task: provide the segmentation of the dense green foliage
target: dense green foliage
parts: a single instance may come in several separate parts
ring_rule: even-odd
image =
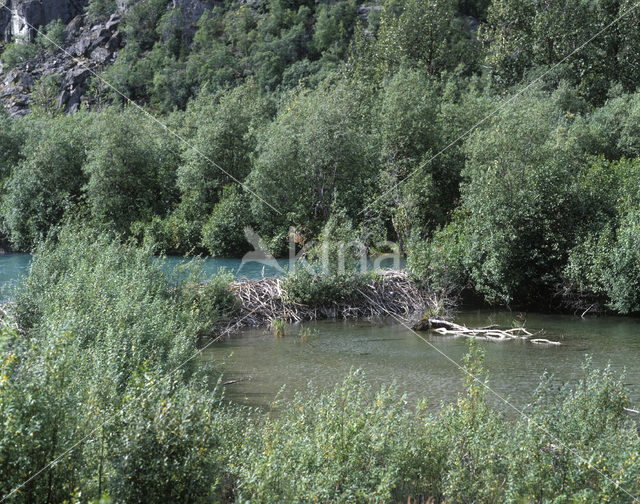
[[[46,105],[56,75],[38,85],[32,113],[23,119],[2,118],[1,231],[18,250],[31,250],[69,217],[151,246],[158,253],[240,256],[250,249],[244,228],[254,228],[273,255],[284,254],[294,234],[298,245],[317,239],[332,216],[348,218],[357,238],[373,250],[383,241],[394,241],[407,256],[414,278],[431,284],[469,289],[489,303],[535,306],[546,309],[585,309],[592,305],[622,313],[640,312],[636,286],[640,283],[635,216],[640,211],[635,193],[640,93],[636,93],[640,39],[631,1],[560,2],[386,0],[382,3],[266,1],[262,3],[228,2],[207,9],[197,22],[165,0],[133,2],[122,13],[125,44],[113,65],[105,67],[101,76],[144,109],[124,104],[123,97],[96,81],[91,88],[96,107],[67,118]],[[117,11],[116,2],[91,0],[87,13],[96,19]],[[5,59],[15,52],[49,50],[41,36],[32,43],[7,46]],[[59,21],[45,30],[57,41],[63,33]]]
[[[638,459],[635,451],[640,441],[636,425],[626,419],[623,408],[627,401],[620,384],[608,371],[598,372],[585,369],[585,375],[575,389],[554,387],[548,378],[543,380],[526,412],[527,418],[510,422],[489,406],[483,373],[478,355],[474,359],[467,358],[465,369],[480,380],[466,379],[466,391],[455,403],[445,406],[439,414],[430,414],[423,403],[413,412],[392,386],[373,393],[361,375],[350,376],[330,394],[300,394],[283,407],[283,413],[249,429],[235,457],[234,471],[238,476],[237,490],[240,500],[248,499],[260,502],[403,502],[407,500],[424,502],[431,497],[437,502],[630,502],[637,484]]]
[[[309,265],[289,272],[282,285],[285,301],[321,306],[351,301],[376,274],[354,272],[365,250],[384,250],[392,240],[406,253],[413,278],[437,288],[465,288],[490,303],[581,310],[596,308],[640,314],[640,117],[638,17],[630,0],[585,2],[501,0],[388,0],[372,3],[278,0],[217,2],[195,22],[166,0],[128,1],[120,28],[126,44],[101,75],[136,106],[96,81],[91,88],[93,108],[68,117],[50,106],[60,76],[51,75],[37,84],[30,115],[15,119],[0,114],[0,235],[18,249],[35,253],[30,273],[15,295],[11,315],[0,321],[0,497],[19,487],[8,502],[199,502],[505,502],[630,502],[640,491],[639,427],[623,411],[629,403],[620,377],[585,367],[581,381],[561,387],[545,376],[522,417],[507,416],[490,402],[480,354],[474,349],[464,363],[466,392],[436,413],[422,404],[410,407],[392,386],[375,392],[357,372],[331,392],[302,393],[267,416],[224,403],[216,383],[221,371],[198,363],[196,345],[238,312],[227,274],[203,284],[198,267],[169,274],[163,268],[157,253],[239,256],[250,249],[244,229],[255,229],[273,254],[282,254],[291,242],[304,251]],[[54,21],[34,42],[6,44],[1,59],[11,67],[55,46],[65,37],[62,24]],[[117,12],[119,1],[90,0],[86,11],[93,20]],[[289,337],[283,320],[272,327],[279,337]]]
[[[464,363],[466,391],[436,414],[423,403],[410,407],[393,385],[374,392],[360,373],[352,374],[332,392],[307,391],[288,402],[274,403],[276,414],[266,415],[222,403],[212,383],[216,376],[193,360],[196,338],[206,321],[218,320],[231,310],[227,279],[218,278],[201,291],[188,282],[178,289],[148,252],[114,242],[107,236],[66,227],[59,233],[59,244],[40,248],[24,287],[17,293],[15,315],[23,329],[20,333],[8,318],[0,324],[0,493],[5,496],[43,466],[47,468],[10,498],[12,502],[61,502],[95,500],[105,495],[119,502],[401,502],[433,498],[438,502],[628,502],[640,489],[639,430],[623,409],[630,404],[621,381],[608,370],[595,371],[585,364],[583,377],[573,387],[559,386],[545,376],[523,418],[510,419],[490,405],[481,352],[473,346]],[[45,465],[61,454],[54,466]]]
[[[204,454],[219,443],[216,394],[210,391],[205,369],[199,368],[193,359],[197,334],[211,334],[211,324],[220,323],[233,307],[228,289],[228,280],[214,282],[195,295],[191,289],[178,289],[149,252],[113,242],[109,236],[67,227],[59,233],[57,246],[47,242],[37,250],[30,274],[16,295],[15,316],[22,332],[18,333],[5,320],[2,330],[0,401],[0,491],[4,495],[73,444],[81,442],[76,450],[40,478],[28,483],[12,500],[22,502],[61,502],[75,495],[97,499],[104,491],[125,502],[200,500],[211,494],[216,480],[215,461]]]

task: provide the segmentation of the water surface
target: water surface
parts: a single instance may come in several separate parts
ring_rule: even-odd
[[[353,369],[362,369],[374,385],[395,383],[411,402],[425,396],[433,405],[453,400],[462,388],[462,373],[437,350],[459,363],[466,350],[466,340],[423,334],[436,350],[399,324],[387,320],[376,323],[366,322],[323,321],[305,325],[318,330],[319,336],[302,344],[296,336],[301,327],[291,326],[285,339],[278,340],[265,330],[246,331],[207,349],[205,359],[227,360],[227,380],[244,380],[225,388],[229,398],[253,405],[268,405],[284,385],[286,395],[305,388],[310,380],[319,388],[331,387]],[[635,407],[640,406],[640,319],[618,317],[582,318],[563,315],[528,314],[526,324],[529,330],[545,329],[547,338],[562,340],[562,346],[540,346],[518,341],[500,343],[481,342],[486,351],[486,366],[490,373],[490,385],[498,393],[508,398],[519,407],[527,403],[544,370],[553,373],[558,383],[574,380],[578,377],[586,355],[591,355],[595,366],[604,367],[609,363],[617,372],[626,369],[627,381]],[[242,263],[240,259],[205,258],[202,266],[209,276],[224,269],[241,278],[257,278],[279,274],[279,270],[256,262]],[[6,287],[28,271],[31,256],[27,254],[0,254],[0,292],[0,299],[7,299]],[[508,312],[468,311],[459,315],[458,320],[471,326],[482,326],[493,323],[509,326],[516,315]],[[183,263],[188,259],[171,257],[165,261],[169,269]],[[283,260],[278,262],[283,267],[288,261]]]
[[[223,270],[232,273],[237,279],[255,279],[266,277],[280,276],[289,265],[289,259],[276,259],[277,267],[274,263],[267,264],[256,261],[246,261],[236,258],[205,257],[202,261],[202,267],[206,276],[210,277]],[[6,300],[10,295],[9,290],[14,283],[19,283],[21,277],[27,273],[32,256],[28,254],[11,253],[13,254],[0,254],[0,300]],[[180,257],[167,257],[162,259],[165,268],[169,270],[189,262],[191,259]],[[381,267],[389,268],[393,267],[393,260],[386,259],[380,262]],[[406,261],[401,261],[402,267]],[[370,268],[373,263],[369,262]]]
[[[428,344],[401,325],[388,320],[377,323],[361,322],[327,321],[305,324],[318,331],[318,337],[302,343],[297,336],[300,327],[290,326],[286,338],[276,339],[265,330],[247,330],[207,349],[205,359],[227,360],[226,380],[242,380],[225,388],[230,399],[253,405],[268,405],[284,385],[285,397],[298,390],[304,390],[310,380],[318,389],[332,387],[353,369],[361,369],[375,386],[393,383],[413,402],[424,396],[435,408],[442,402],[451,402],[462,389],[462,372],[442,354],[459,363],[467,350],[467,340],[421,333],[433,346]],[[586,318],[558,315],[528,314],[526,324],[529,330],[545,329],[547,338],[562,341],[562,346],[542,346],[520,341],[498,342],[480,342],[486,353],[485,366],[489,372],[491,388],[520,408],[528,403],[544,371],[552,373],[557,384],[576,380],[587,355],[591,355],[594,366],[603,367],[610,363],[613,369],[620,372],[625,371],[634,406],[640,406],[640,320],[619,317]],[[473,311],[460,314],[458,320],[468,325],[479,326],[495,323],[510,326],[515,316],[508,312]]]

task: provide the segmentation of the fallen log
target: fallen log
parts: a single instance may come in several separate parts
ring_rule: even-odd
[[[522,340],[526,340],[535,344],[559,345],[562,343],[542,338],[534,338],[543,331],[532,333],[523,327],[518,327],[507,329],[499,329],[496,325],[492,325],[479,328],[469,328],[447,320],[430,318],[423,318],[414,325],[413,330],[422,331],[430,330],[442,335],[457,337],[471,337],[484,340],[497,341],[505,341],[517,339]]]

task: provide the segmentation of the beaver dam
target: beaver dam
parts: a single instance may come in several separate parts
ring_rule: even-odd
[[[346,319],[383,317],[392,315],[407,320],[423,313],[429,308],[435,309],[442,303],[436,295],[418,287],[409,277],[406,272],[393,270],[380,270],[376,276],[371,278],[358,289],[358,295],[342,300],[335,300],[325,304],[312,306],[290,300],[283,287],[285,279],[268,277],[255,280],[234,281],[231,285],[231,289],[239,301],[240,309],[239,315],[234,319],[226,331],[249,327],[265,326],[278,319],[288,323],[298,323],[304,321],[341,318]]]

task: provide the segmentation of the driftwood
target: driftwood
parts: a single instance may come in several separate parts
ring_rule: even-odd
[[[470,328],[446,320],[429,318],[424,318],[414,325],[413,329],[422,331],[431,330],[439,334],[457,337],[472,337],[485,340],[496,341],[505,341],[517,339],[524,340],[537,344],[559,345],[562,343],[542,338],[533,338],[542,332],[532,333],[522,327],[517,327],[509,329],[500,329],[495,325],[478,328]]]
[[[363,286],[358,297],[347,301],[336,301],[320,306],[310,306],[288,300],[282,288],[282,279],[270,277],[256,280],[233,281],[230,288],[240,303],[240,313],[225,329],[225,333],[245,327],[256,327],[269,325],[275,318],[290,323],[296,323],[310,320],[340,318],[346,319],[357,318],[375,318],[390,315],[408,318],[441,301],[434,295],[420,289],[411,281],[405,271],[381,270],[378,278]]]

